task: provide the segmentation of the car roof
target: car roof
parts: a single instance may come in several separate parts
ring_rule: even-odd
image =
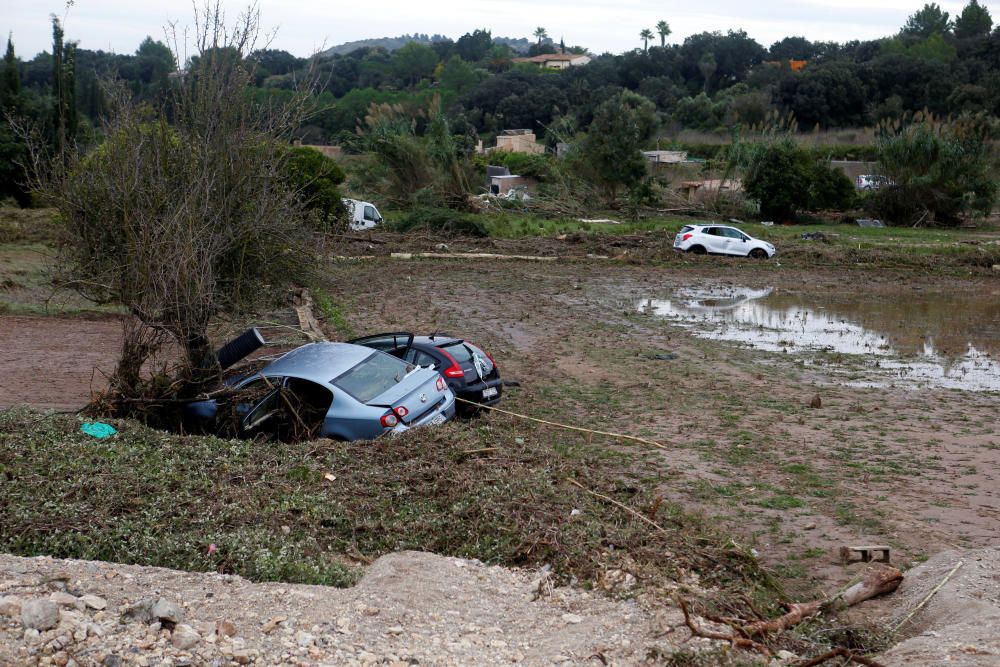
[[[261,375],[299,378],[326,385],[332,380],[353,367],[376,352],[370,348],[346,343],[321,342],[304,345],[289,352],[265,367],[261,372]]]
[[[442,335],[426,336],[415,336],[413,342],[415,344],[427,345],[435,347],[440,347],[462,342],[464,340],[443,334]]]

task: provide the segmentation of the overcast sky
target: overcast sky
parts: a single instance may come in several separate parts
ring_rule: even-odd
[[[632,0],[429,0],[322,1],[316,0],[259,0],[262,27],[277,30],[271,46],[304,57],[324,47],[358,39],[416,33],[443,34],[454,39],[477,28],[489,28],[494,36],[529,37],[537,26],[545,27],[555,41],[564,38],[567,45],[582,45],[596,53],[625,51],[641,45],[638,34],[644,27],[655,31],[657,21],[666,19],[673,31],[667,42],[680,42],[688,35],[704,31],[742,29],[766,47],[785,36],[803,36],[812,40],[845,42],[854,39],[869,39],[893,35],[925,0],[811,0],[796,2],[773,0],[725,0],[709,3]],[[50,14],[63,17],[67,40],[76,40],[83,48],[132,54],[147,35],[162,41],[166,24],[174,21],[181,27],[193,24],[192,3],[186,0],[76,0],[71,7],[49,0],[1,0],[0,28],[12,34],[17,55],[26,59],[51,48]],[[968,1],[938,0],[938,5],[955,16]],[[1000,20],[1000,0],[979,1],[990,10],[995,20]],[[228,1],[223,4],[234,19],[247,3]]]

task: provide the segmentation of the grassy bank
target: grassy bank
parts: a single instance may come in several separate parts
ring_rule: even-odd
[[[170,567],[188,570],[234,572],[253,579],[349,586],[357,575],[351,559],[366,561],[392,551],[414,549],[508,565],[552,566],[562,578],[596,582],[609,570],[623,568],[646,580],[681,577],[691,567],[711,582],[763,586],[769,581],[748,553],[675,507],[660,506],[654,518],[669,529],[661,531],[573,485],[570,480],[647,513],[653,505],[652,483],[629,474],[630,457],[603,447],[541,433],[497,419],[461,423],[373,442],[276,444],[171,435],[130,422],[114,422],[120,433],[103,441],[80,433],[80,419],[17,410],[0,413],[0,475],[4,480],[0,551],[29,556],[38,554]]]

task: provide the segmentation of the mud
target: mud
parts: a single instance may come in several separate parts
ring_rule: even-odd
[[[391,330],[446,331],[468,337],[493,353],[505,377],[522,385],[505,393],[504,408],[543,418],[654,439],[670,447],[669,451],[629,449],[642,455],[636,473],[659,481],[665,497],[689,510],[699,510],[757,552],[802,597],[831,593],[856,574],[857,566],[839,562],[840,546],[880,542],[891,546],[893,561],[905,567],[945,549],[990,546],[1000,528],[1000,504],[996,483],[1000,437],[995,418],[1000,402],[998,394],[889,383],[882,387],[861,386],[866,370],[858,365],[847,375],[823,353],[810,364],[793,354],[743,346],[730,341],[696,336],[680,324],[636,309],[643,299],[668,299],[679,289],[770,288],[795,295],[807,284],[811,295],[833,302],[845,293],[843,277],[834,271],[776,270],[774,266],[731,263],[669,269],[593,261],[538,263],[445,260],[407,261],[379,259],[333,264],[330,290],[343,307],[355,335]],[[41,407],[80,407],[101,376],[91,370],[113,368],[119,327],[114,320],[0,317],[0,404],[25,403]],[[938,293],[990,293],[997,283],[903,274],[906,288]],[[899,292],[901,273],[873,272],[862,276],[866,294],[889,301]],[[552,431],[553,446],[558,446],[562,434]],[[818,395],[821,408],[808,407]]]

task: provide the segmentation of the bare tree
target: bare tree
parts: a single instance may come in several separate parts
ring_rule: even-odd
[[[308,85],[302,87],[291,103],[276,107],[256,105],[249,91],[254,78],[253,61],[245,58],[254,50],[259,33],[259,13],[252,7],[228,27],[218,3],[197,11],[192,57],[186,58],[187,41],[174,37],[174,52],[183,68],[176,72],[167,102],[159,110],[135,103],[124,85],[109,84],[112,111],[103,126],[104,143],[88,153],[78,151],[66,161],[48,159],[37,147],[33,152],[36,191],[62,215],[67,233],[61,251],[66,283],[93,301],[123,304],[144,326],[126,325],[123,355],[111,385],[134,392],[142,363],[163,341],[174,341],[184,351],[180,387],[189,394],[218,377],[218,368],[209,339],[209,326],[219,315],[247,313],[291,282],[302,281],[313,264],[303,205],[286,178],[287,140],[307,109]]]

